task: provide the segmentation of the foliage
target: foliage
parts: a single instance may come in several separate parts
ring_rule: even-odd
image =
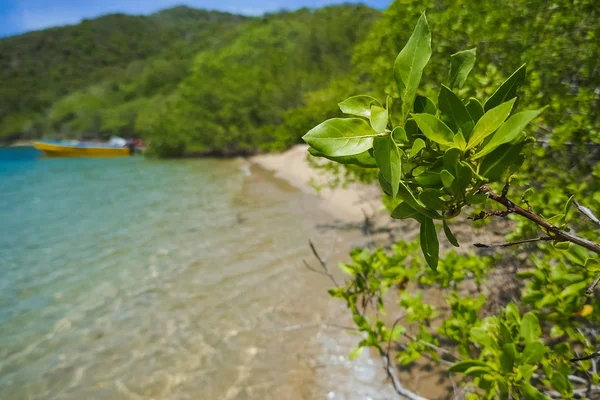
[[[345,5],[314,10],[302,9],[295,12],[280,12],[256,18],[178,7],[144,17],[110,15],[73,26],[55,28],[0,40],[0,80],[4,84],[0,99],[0,137],[18,137],[105,138],[114,135],[143,137],[149,141],[155,154],[176,155],[197,151],[274,150],[284,148],[299,141],[303,132],[317,121],[313,111],[327,94],[321,88],[330,84],[337,97],[347,95],[351,89],[332,82],[347,79],[351,66],[350,61],[354,45],[365,37],[379,13],[364,6]],[[329,106],[323,112],[337,112]]]
[[[475,63],[475,49],[454,53],[438,90],[424,89],[430,98],[418,93],[419,84],[432,53],[429,26],[424,13],[391,68],[399,96],[390,91],[385,102],[363,95],[350,97],[338,105],[349,117],[328,119],[309,131],[303,138],[311,147],[311,155],[358,168],[379,168],[378,182],[387,196],[398,199],[390,216],[397,219],[414,219],[421,225],[418,243],[397,243],[390,251],[354,250],[351,254],[352,262],[339,267],[351,277],[344,285],[329,291],[331,295],[346,302],[357,328],[364,336],[353,356],[363,347],[373,347],[387,360],[394,351],[397,363],[410,364],[424,357],[447,366],[450,373],[461,379],[463,398],[525,398],[529,399],[589,397],[600,392],[595,356],[599,330],[598,297],[584,294],[600,269],[597,259],[600,246],[584,238],[594,239],[598,236],[573,219],[575,209],[595,219],[572,195],[561,194],[555,201],[542,202],[554,194],[539,195],[532,189],[523,192],[522,207],[507,198],[513,174],[522,169],[533,139],[528,125],[542,114],[543,108],[520,111],[517,104],[527,104],[517,92],[525,80],[525,65],[520,66],[492,91],[486,87],[472,90],[489,95],[483,103],[461,89]],[[520,221],[513,235],[536,234],[534,227],[543,232],[543,236],[500,245],[504,247],[533,242],[538,243],[538,252],[529,254],[524,262],[520,253],[505,261],[477,255],[459,256],[453,251],[440,257],[436,221],[440,221],[449,244],[459,246],[448,223],[465,209],[483,203],[497,206],[473,216],[475,220],[495,216],[510,216]],[[393,321],[385,317],[391,290],[396,292],[402,316]],[[445,303],[441,308],[424,299],[423,290],[445,290]],[[410,398],[417,398],[394,380],[396,392]],[[594,188],[582,183],[573,184],[586,192]],[[502,270],[512,265],[516,273],[514,277]],[[490,303],[492,297],[502,303],[494,308]],[[436,324],[438,314],[445,316],[442,324]],[[556,180],[538,186],[548,189]],[[578,226],[577,235],[570,230],[569,225]],[[415,251],[421,247],[422,259]]]

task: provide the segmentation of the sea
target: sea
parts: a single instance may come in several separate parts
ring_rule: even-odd
[[[352,240],[330,228],[334,219],[319,207],[319,198],[274,177],[272,173],[239,159],[151,160],[140,156],[108,159],[45,158],[32,147],[0,149],[0,399],[384,399],[394,397],[379,360],[367,351],[356,361],[348,361],[348,355],[361,339],[343,328],[352,326],[342,304],[326,294],[332,283],[323,275],[307,270],[304,261],[318,268],[307,242],[312,240],[333,269],[349,250]]]

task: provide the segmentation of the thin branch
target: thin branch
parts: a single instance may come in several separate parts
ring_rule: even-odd
[[[395,391],[400,395],[405,397],[410,400],[429,400],[405,388],[400,382],[397,376],[395,375],[390,362],[389,355],[380,348],[379,349],[379,353],[383,360],[384,364],[384,368],[388,376],[392,381]]]
[[[588,240],[569,233],[551,224],[543,218],[534,213],[520,207],[505,197],[503,197],[493,192],[488,185],[483,185],[479,192],[486,194],[491,199],[506,207],[507,211],[513,213],[517,214],[528,219],[546,230],[549,235],[553,235],[554,239],[558,241],[565,241],[570,242],[585,248],[597,254],[600,254],[600,245]]]
[[[543,241],[548,241],[555,240],[555,238],[548,236],[544,236],[536,238],[515,241],[502,243],[497,243],[487,244],[479,243],[475,243],[474,246],[480,248],[487,248],[504,247],[508,247],[523,244],[536,242]]]
[[[593,213],[590,209],[584,206],[583,206],[575,200],[574,200],[573,204],[577,207],[578,210],[593,222],[598,225],[600,225],[600,221]]]
[[[336,287],[340,287],[339,286],[335,279],[327,267],[326,263],[320,256],[311,240],[309,240],[309,244],[312,251],[315,257],[316,257],[320,264],[324,272],[330,279]]]
[[[305,267],[311,271],[316,273],[319,274],[327,276],[328,275],[324,272],[316,269],[312,267],[303,259],[304,260],[302,260]]]
[[[575,362],[593,359],[594,358],[600,357],[600,351],[598,351],[596,352],[586,356],[580,357],[576,357],[569,360],[571,362]]]
[[[586,289],[586,294],[591,295],[594,290],[600,282],[600,276],[598,276],[592,284],[591,286]]]

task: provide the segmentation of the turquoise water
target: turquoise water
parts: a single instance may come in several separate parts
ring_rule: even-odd
[[[315,228],[331,218],[318,210],[318,199],[273,178],[270,173],[239,160],[149,161],[140,157],[109,159],[41,159],[31,150],[0,150],[0,399],[239,399],[364,398],[380,398],[382,382],[372,383],[380,366],[369,359],[350,365],[345,358],[357,338],[318,327],[333,311],[326,290],[330,283],[302,268],[301,259],[311,260],[307,245],[308,237],[336,245],[341,240]]]

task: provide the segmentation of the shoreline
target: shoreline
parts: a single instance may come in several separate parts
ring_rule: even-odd
[[[308,145],[299,144],[281,153],[274,153],[260,154],[249,157],[248,161],[265,169],[274,172],[275,177],[286,181],[303,192],[317,195],[321,200],[321,208],[339,219],[354,221],[364,221],[366,215],[371,215],[377,212],[382,206],[377,187],[373,185],[351,184],[344,188],[331,188],[324,186],[319,190],[315,189],[314,184],[325,185],[329,178],[321,172],[311,167],[307,161]]]

